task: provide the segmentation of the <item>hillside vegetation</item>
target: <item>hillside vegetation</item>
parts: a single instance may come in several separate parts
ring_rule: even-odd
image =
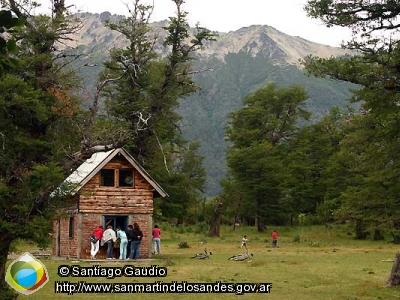
[[[356,86],[307,76],[299,64],[299,60],[310,54],[325,57],[342,55],[347,53],[341,49],[314,43],[300,38],[287,35],[269,26],[251,26],[227,33],[219,33],[216,42],[206,44],[203,50],[197,54],[194,70],[201,71],[194,75],[195,81],[200,86],[200,91],[180,101],[178,112],[182,117],[182,132],[187,139],[199,141],[201,145],[199,153],[204,156],[204,164],[207,174],[205,193],[208,196],[216,196],[220,190],[220,181],[226,173],[226,152],[227,144],[224,131],[229,114],[241,107],[243,97],[270,82],[275,82],[279,87],[295,84],[304,86],[309,96],[306,107],[312,114],[312,121],[317,120],[328,113],[333,106],[345,107],[350,104],[346,101],[350,96],[348,89]],[[83,20],[83,26],[80,32],[74,35],[74,41],[68,45],[77,47],[81,53],[91,53],[80,61],[78,65],[88,65],[92,67],[82,67],[80,71],[85,89],[92,94],[97,74],[102,70],[101,64],[109,55],[109,49],[125,46],[126,41],[121,35],[104,26],[104,21],[109,19],[116,23],[121,17],[105,12],[101,14],[82,13],[77,16]],[[165,21],[152,24],[160,42],[165,35],[165,31],[161,28],[168,23]],[[160,44],[156,44],[155,49],[163,55],[167,55],[165,48]]]

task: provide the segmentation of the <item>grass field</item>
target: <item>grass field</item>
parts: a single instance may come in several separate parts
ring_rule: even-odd
[[[57,275],[57,270],[60,265],[72,265],[91,266],[95,265],[123,267],[125,264],[118,261],[90,263],[42,259],[49,273],[50,280],[44,287],[32,295],[18,297],[29,299],[116,299],[121,300],[136,297],[143,299],[225,299],[232,299],[238,297],[242,299],[352,299],[400,299],[400,289],[383,287],[390,273],[392,263],[383,260],[393,259],[400,246],[388,242],[389,238],[385,241],[356,241],[353,236],[348,235],[350,229],[343,225],[328,229],[323,226],[316,226],[300,228],[276,228],[279,235],[279,248],[272,248],[270,242],[270,230],[260,234],[253,228],[239,228],[235,231],[223,226],[220,238],[209,238],[195,230],[168,228],[162,228],[162,254],[152,261],[129,263],[142,267],[154,265],[167,268],[168,274],[165,278],[119,277],[114,279],[71,277],[62,278]],[[210,294],[205,293],[197,294],[145,294],[135,295],[127,293],[117,294],[55,294],[55,281],[67,281],[74,282],[82,281],[114,283],[119,282],[136,283],[160,281],[164,282],[213,283],[220,281],[224,283],[273,283],[269,294],[246,293],[242,296],[232,293]],[[254,255],[250,261],[237,262],[227,260],[229,256],[243,252],[239,244],[243,234],[247,234],[249,239],[249,249]],[[214,254],[207,260],[190,259],[193,254],[202,252],[205,247]],[[190,247],[180,249],[177,244],[182,241],[187,241]]]

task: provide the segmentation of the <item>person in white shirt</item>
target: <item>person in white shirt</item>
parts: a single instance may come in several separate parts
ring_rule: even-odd
[[[115,259],[113,256],[113,243],[115,243],[117,238],[116,239],[116,234],[111,225],[108,225],[106,230],[104,231],[101,242],[101,245],[103,245],[107,243],[107,247],[106,258],[109,259]]]

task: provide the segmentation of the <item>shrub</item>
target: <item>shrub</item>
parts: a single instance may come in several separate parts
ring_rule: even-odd
[[[190,247],[187,241],[183,241],[179,242],[178,246],[180,249],[185,248],[189,248]]]
[[[293,240],[293,242],[298,243],[299,243],[301,239],[300,240],[300,236],[301,235],[298,234],[294,235]]]
[[[185,227],[181,225],[182,226],[179,226],[178,232],[179,234],[183,234],[187,232],[186,227]]]
[[[209,228],[209,225],[205,222],[199,222],[197,223],[196,224],[195,233],[204,233],[204,234],[208,232]]]

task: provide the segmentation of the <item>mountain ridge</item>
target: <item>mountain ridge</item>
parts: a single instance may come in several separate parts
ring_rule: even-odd
[[[220,190],[219,182],[227,173],[225,130],[230,113],[242,107],[242,99],[251,92],[264,86],[270,82],[274,82],[280,87],[296,84],[303,86],[309,95],[305,108],[313,113],[312,121],[314,122],[328,113],[333,106],[345,107],[350,104],[345,100],[350,98],[349,88],[354,88],[355,86],[305,75],[299,60],[310,54],[321,57],[340,56],[349,52],[337,47],[332,47],[308,41],[304,38],[287,35],[268,25],[253,25],[226,33],[214,32],[219,35],[216,42],[207,42],[203,50],[196,53],[193,70],[210,70],[196,73],[193,77],[200,88],[199,92],[179,101],[180,105],[176,110],[182,117],[182,132],[185,138],[199,141],[201,145],[200,153],[204,158],[204,165],[207,171],[206,196],[216,196]],[[84,63],[96,67],[82,69],[83,84],[89,89],[94,89],[96,77],[102,68],[101,63],[107,59],[109,50],[114,47],[123,47],[127,45],[125,38],[105,27],[103,23],[106,19],[116,22],[123,17],[104,12],[100,14],[82,13],[77,15],[84,22],[81,31],[73,37],[75,41],[68,46],[77,47],[81,53],[91,53],[91,57]],[[154,49],[164,57],[168,52],[161,42],[166,33],[161,27],[168,25],[168,21],[161,21],[150,24],[159,37]]]
[[[291,64],[299,65],[299,60],[310,54],[322,57],[337,56],[349,53],[339,47],[329,46],[309,41],[301,37],[288,35],[268,25],[251,25],[233,31],[225,32],[211,31],[218,34],[217,41],[207,43],[203,50],[199,51],[198,55],[203,58],[208,57],[215,57],[222,60],[226,54],[244,51],[254,56],[262,52],[270,60],[282,61],[282,59]],[[79,13],[75,15],[83,21],[83,26],[79,32],[73,36],[74,42],[67,43],[68,47],[73,47],[81,45],[88,45],[109,43],[112,39],[115,47],[120,47],[125,45],[125,38],[119,33],[113,32],[104,26],[103,22],[109,19],[115,22],[122,19],[125,16],[117,15],[113,15],[108,12],[104,12],[99,14],[87,13]],[[168,24],[166,20],[149,23],[161,38],[167,33],[162,31],[162,27]],[[108,52],[109,48],[102,48]],[[270,47],[266,49],[266,44]],[[161,50],[159,46],[157,50]]]

